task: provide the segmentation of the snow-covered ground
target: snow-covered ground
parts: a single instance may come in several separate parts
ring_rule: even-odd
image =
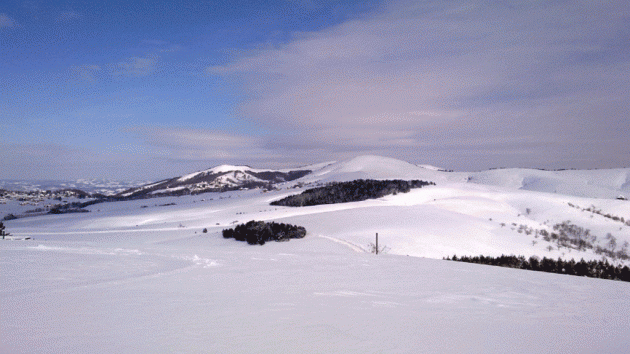
[[[554,190],[534,191],[517,182],[542,171],[502,170],[473,173],[449,173],[385,158],[363,157],[348,161],[322,165],[313,174],[281,186],[279,192],[239,191],[97,204],[89,207],[90,213],[39,216],[4,222],[9,233],[32,240],[0,242],[0,298],[1,352],[30,353],[98,352],[103,353],[153,352],[216,353],[501,353],[630,353],[630,283],[517,270],[440,260],[444,256],[517,254],[569,258],[601,259],[601,255],[562,248],[519,229],[551,230],[552,225],[568,220],[591,231],[604,248],[608,232],[615,237],[619,248],[630,239],[630,226],[600,214],[610,214],[630,219],[630,203],[610,196],[627,188],[621,180],[627,169],[602,171],[613,180],[599,180],[592,193],[582,187],[598,177],[593,171],[557,171]],[[435,181],[437,185],[363,202],[297,208],[269,206],[269,202],[300,191],[295,185],[357,178],[416,178]],[[221,238],[221,229],[250,220],[272,220],[305,226],[309,234],[303,239],[255,246]],[[378,231],[380,244],[389,247],[388,253],[376,256],[366,251]],[[543,172],[535,186],[549,185]],[[593,205],[603,213],[597,214],[582,210]]]

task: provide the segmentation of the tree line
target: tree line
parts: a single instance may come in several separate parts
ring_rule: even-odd
[[[448,257],[444,258],[446,260],[489,265],[512,268],[545,272],[571,275],[614,280],[618,280],[630,282],[630,268],[626,266],[610,264],[607,260],[603,261],[601,260],[597,261],[593,260],[587,262],[582,259],[578,262],[573,259],[566,261],[559,258],[556,260],[544,257],[541,259],[534,255],[527,260],[524,256],[506,255],[502,255],[498,257],[484,256],[467,256],[457,257],[455,254],[452,258]]]
[[[341,203],[361,201],[369,199],[376,199],[390,194],[405,193],[409,192],[413,188],[419,188],[430,185],[435,185],[435,183],[418,180],[404,181],[406,180],[383,180],[359,179],[348,182],[334,182],[322,187],[308,189],[300,194],[294,195],[272,202],[271,205],[282,206],[290,206],[294,207]]]

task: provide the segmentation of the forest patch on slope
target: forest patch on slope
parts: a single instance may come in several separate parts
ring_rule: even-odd
[[[413,188],[419,188],[430,185],[435,185],[435,183],[426,181],[416,180],[407,181],[403,180],[382,180],[361,179],[348,182],[334,182],[322,187],[308,189],[300,194],[294,195],[272,202],[271,205],[282,206],[290,206],[294,207],[341,203],[361,201],[369,199],[376,199],[387,195],[401,193],[407,193]]]

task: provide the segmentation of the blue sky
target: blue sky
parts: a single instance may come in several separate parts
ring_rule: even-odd
[[[247,164],[258,167],[282,167],[374,154],[459,170],[477,170],[492,167],[602,168],[630,166],[630,5],[625,1],[442,1],[334,2],[324,1],[127,1],[4,1],[0,6],[0,162],[0,179],[70,179],[87,177],[153,179],[174,176],[224,163]]]

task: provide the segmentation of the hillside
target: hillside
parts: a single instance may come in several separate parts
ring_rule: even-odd
[[[445,261],[441,257],[509,254],[564,259],[606,260],[616,264],[630,264],[625,258],[595,252],[598,248],[619,253],[630,240],[630,202],[615,199],[615,194],[624,191],[623,174],[626,170],[577,171],[499,170],[471,173],[441,171],[387,158],[369,156],[311,167],[312,172],[294,180],[275,183],[273,190],[253,189],[109,202],[88,206],[89,213],[40,216],[6,221],[7,232],[30,241],[0,241],[3,286],[0,290],[1,327],[4,352],[80,352],[92,347],[98,352],[303,352],[307,353],[448,352],[495,353],[508,352],[627,353],[630,349],[630,307],[624,305],[630,293],[629,283]],[[394,195],[355,202],[297,207],[269,206],[272,202],[328,182],[353,180],[357,178],[419,180],[437,183]],[[222,231],[253,220],[303,226],[307,232],[304,238],[253,246],[222,237]],[[587,229],[592,249],[545,236]],[[549,180],[523,187],[522,180],[533,176],[542,180],[553,175],[558,190],[546,191]],[[377,232],[388,253],[376,256],[368,252]],[[202,172],[181,177],[183,183],[202,176]],[[588,197],[603,191],[613,196],[604,198]],[[227,172],[214,170],[205,175]]]
[[[594,198],[614,199],[620,196],[630,197],[630,168],[587,170],[572,170],[552,171],[533,169],[497,169],[475,172],[448,172],[443,169],[427,165],[415,165],[399,160],[377,156],[361,156],[350,160],[331,163],[319,169],[314,169],[312,173],[300,179],[301,181],[316,182],[346,181],[358,179],[418,179],[432,181],[439,184],[450,183],[467,183],[480,184],[505,188],[568,195],[581,197]]]

